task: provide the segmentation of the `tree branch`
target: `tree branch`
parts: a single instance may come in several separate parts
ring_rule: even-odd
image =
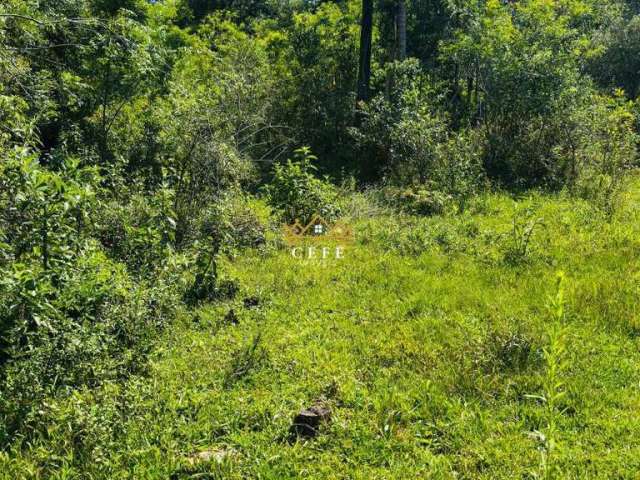
[[[4,13],[0,13],[0,18],[15,18],[33,22],[39,25],[45,25],[45,22],[43,22],[32,17],[24,15],[18,14]]]

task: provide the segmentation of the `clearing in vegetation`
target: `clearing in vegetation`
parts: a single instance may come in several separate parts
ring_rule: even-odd
[[[640,466],[638,406],[640,320],[637,313],[640,200],[637,180],[623,197],[623,206],[612,219],[597,213],[589,204],[557,196],[530,195],[516,200],[502,195],[485,195],[474,200],[463,215],[430,218],[390,215],[383,210],[352,220],[357,241],[346,249],[345,259],[305,260],[293,258],[286,248],[248,249],[223,263],[222,269],[242,286],[234,299],[200,306],[184,316],[156,348],[148,376],[84,391],[48,406],[51,421],[46,435],[22,446],[20,456],[1,455],[2,477],[81,478],[397,478],[632,478]],[[292,422],[298,413],[319,403],[330,411],[310,437],[292,435]]]

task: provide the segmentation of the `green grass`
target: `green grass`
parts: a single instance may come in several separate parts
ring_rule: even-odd
[[[54,400],[43,414],[47,421],[40,434],[0,455],[1,478],[265,478],[397,479],[420,478],[635,478],[640,468],[640,382],[640,317],[638,312],[640,233],[640,183],[634,182],[614,218],[605,218],[584,202],[557,196],[532,195],[516,200],[500,194],[476,199],[464,215],[422,218],[383,214],[353,220],[358,239],[341,260],[305,261],[292,258],[286,250],[247,251],[222,266],[226,275],[238,279],[243,289],[237,299],[187,312],[159,344],[147,376]],[[332,408],[332,420],[313,441],[288,442],[288,432],[294,414],[321,399]],[[190,457],[202,450],[217,450],[226,453],[223,461],[191,462]],[[258,308],[244,308],[242,298],[251,295],[261,299]],[[564,271],[564,299],[557,299],[557,274]],[[538,219],[525,250],[520,235]],[[240,321],[235,325],[223,321],[231,307]]]

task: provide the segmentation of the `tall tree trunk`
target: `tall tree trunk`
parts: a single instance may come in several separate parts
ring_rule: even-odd
[[[360,47],[360,56],[358,76],[357,95],[357,103],[369,100],[369,93],[371,73],[371,59],[372,39],[373,17],[373,0],[362,0],[362,15],[361,24]]]
[[[405,60],[407,55],[407,17],[406,0],[398,0],[397,5],[396,21],[397,41],[398,42],[397,49],[397,59],[401,61]]]
[[[391,21],[387,24],[390,31],[388,35],[387,48],[387,62],[404,61],[407,55],[407,17],[406,0],[396,0],[390,7],[389,16]],[[385,84],[385,99],[391,100],[391,93],[394,87],[395,78],[392,71],[388,71]]]

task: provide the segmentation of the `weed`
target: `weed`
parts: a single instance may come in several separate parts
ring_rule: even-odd
[[[515,265],[526,262],[529,258],[531,250],[531,244],[534,233],[538,227],[544,226],[544,222],[543,218],[533,216],[535,211],[531,208],[527,208],[523,210],[518,210],[517,207],[512,219],[512,228],[509,236],[510,242],[504,256],[505,262],[510,265]]]
[[[560,422],[565,409],[562,401],[566,394],[563,376],[568,366],[566,344],[567,328],[564,324],[564,286],[565,278],[563,273],[558,273],[556,284],[556,295],[550,299],[549,308],[551,319],[547,326],[548,344],[543,350],[546,367],[543,379],[543,391],[541,396],[532,395],[528,397],[540,400],[544,406],[544,419],[546,423],[544,431],[535,431],[533,436],[539,440],[541,456],[538,474],[538,478],[556,478],[556,474],[560,474],[559,468],[555,462],[557,452],[561,449],[560,438],[561,431]]]
[[[266,362],[268,358],[267,352],[261,344],[262,339],[262,335],[260,332],[254,336],[252,342],[234,353],[232,363],[225,376],[224,383],[224,388],[229,388],[235,383],[249,374],[249,373],[258,368]]]

